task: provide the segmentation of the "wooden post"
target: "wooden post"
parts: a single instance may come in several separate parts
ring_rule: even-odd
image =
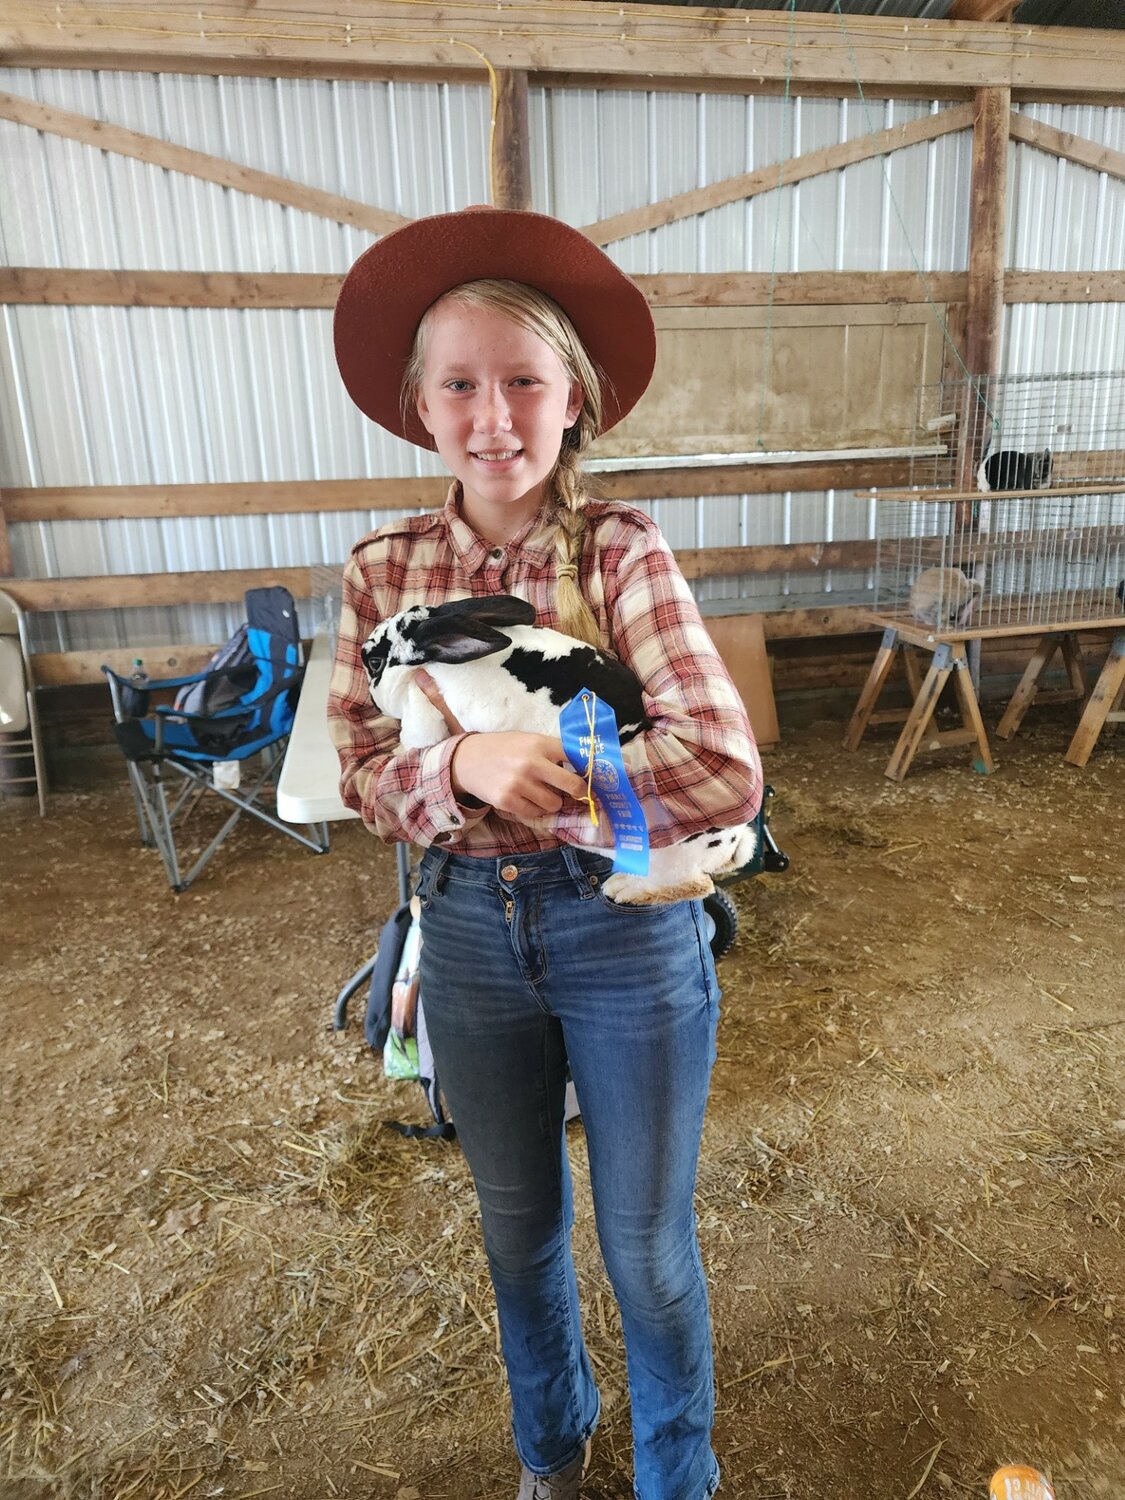
[[[975,94],[972,154],[966,362],[970,375],[987,382],[999,369],[1003,325],[1007,173],[1011,95],[1010,88],[981,88]],[[960,489],[975,490],[975,471],[987,446],[992,419],[983,402],[969,401],[960,435]],[[980,642],[972,641],[967,657],[974,687],[979,686]],[[975,530],[972,501],[959,506],[958,530]],[[984,584],[983,567],[979,564],[974,573]]]
[[[4,508],[3,491],[0,489],[0,577],[8,577],[12,576],[14,569],[13,559]]]
[[[496,73],[495,122],[492,143],[492,184],[494,208],[531,210],[531,182],[529,148],[527,71],[500,68]]]
[[[1006,180],[1009,144],[1010,90],[1006,88],[981,88],[975,94],[971,176],[970,233],[965,359],[969,375],[987,378],[998,372],[1001,346],[1004,290]],[[982,438],[987,439],[988,415],[971,402],[961,425],[959,487],[962,491],[976,488],[975,472],[981,458]]]

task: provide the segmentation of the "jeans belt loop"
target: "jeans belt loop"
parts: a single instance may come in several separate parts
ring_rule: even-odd
[[[441,894],[441,885],[445,867],[448,860],[448,852],[436,846],[431,846],[422,860],[418,889],[418,893],[423,905],[427,904],[432,897]]]
[[[573,846],[565,844],[560,847],[563,861],[581,899],[586,900],[592,899],[594,891],[587,874],[582,867],[579,851]]]

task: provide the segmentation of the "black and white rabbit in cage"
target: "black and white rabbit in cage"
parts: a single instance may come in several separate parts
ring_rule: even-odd
[[[990,453],[982,459],[977,471],[978,490],[982,492],[1001,491],[1021,491],[1042,488],[1050,484],[1052,465],[1051,449],[1044,448],[1041,452],[1029,453],[1006,449]]]

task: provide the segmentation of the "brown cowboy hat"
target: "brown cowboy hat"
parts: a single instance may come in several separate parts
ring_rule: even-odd
[[[433,449],[433,439],[412,411],[404,422],[401,410],[401,384],[419,321],[432,303],[452,288],[473,280],[491,278],[517,281],[547,293],[566,312],[602,378],[603,432],[612,427],[632,409],[648,385],[655,363],[655,330],[644,294],[604,253],[579,231],[551,217],[528,212],[474,207],[414,221],[385,236],[358,258],[343,281],[334,312],[335,354],[345,386],[356,405],[379,425],[419,446]]]

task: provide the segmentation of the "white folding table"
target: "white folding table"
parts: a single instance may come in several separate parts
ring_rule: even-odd
[[[354,819],[359,815],[343,803],[339,790],[339,760],[328,731],[327,704],[332,665],[331,642],[326,634],[318,634],[313,640],[276,794],[277,814],[287,822],[306,824]]]
[[[275,799],[279,817],[288,822],[321,824],[354,819],[360,815],[345,805],[339,792],[339,759],[328,730],[327,703],[333,663],[331,642],[326,634],[319,634],[313,639]],[[345,1028],[348,1000],[370,976],[374,956],[352,976],[336,998],[335,1025],[338,1030]],[[408,900],[411,888],[409,847],[400,843],[396,849],[400,903]]]

